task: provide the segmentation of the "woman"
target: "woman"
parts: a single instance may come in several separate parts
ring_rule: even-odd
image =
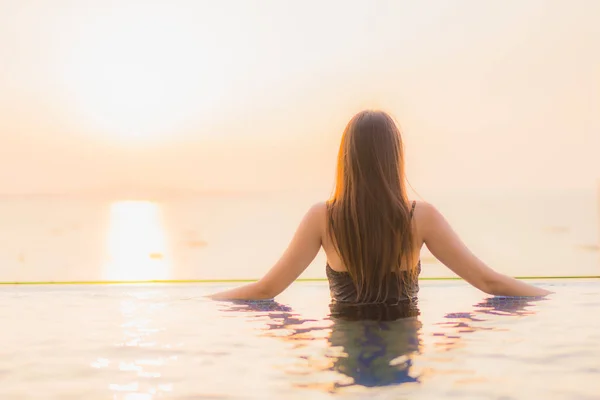
[[[336,187],[332,199],[315,205],[306,213],[286,251],[268,273],[257,282],[210,296],[215,299],[267,299],[275,297],[290,285],[309,265],[323,246],[327,259],[326,271],[333,301],[353,304],[394,303],[415,298],[418,291],[418,277],[421,269],[419,255],[424,243],[433,255],[455,273],[472,285],[488,294],[510,296],[541,296],[551,293],[494,271],[470,252],[437,209],[427,202],[408,201],[405,182],[403,145],[398,127],[389,115],[380,111],[363,111],[353,117],[344,131],[338,157]]]

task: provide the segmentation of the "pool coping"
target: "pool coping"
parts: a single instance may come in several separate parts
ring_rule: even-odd
[[[0,281],[0,285],[89,285],[117,285],[140,284],[184,284],[213,283],[221,283],[225,284],[234,283],[243,283],[256,282],[258,279],[245,279],[196,279],[174,280],[98,280],[58,281]],[[567,280],[600,279],[600,275],[583,275],[581,276],[517,276],[513,278],[521,280]],[[420,277],[418,281],[463,281],[463,279],[458,277]],[[298,282],[327,282],[327,278],[302,278],[295,281]]]

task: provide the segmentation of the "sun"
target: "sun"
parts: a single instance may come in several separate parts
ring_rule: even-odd
[[[183,12],[167,2],[159,6],[130,7],[126,6],[115,8],[112,13],[99,14],[81,21],[64,58],[63,75],[77,113],[86,125],[87,130],[122,139],[162,139],[176,134],[200,113],[209,111],[221,95],[227,71],[211,65],[210,60],[212,51],[210,42],[202,38]]]

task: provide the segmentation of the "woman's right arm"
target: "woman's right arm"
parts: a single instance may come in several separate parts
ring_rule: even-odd
[[[513,278],[496,272],[475,256],[464,244],[440,212],[432,205],[421,202],[418,211],[423,222],[419,230],[427,247],[434,256],[456,274],[472,285],[484,292],[492,295],[509,296],[543,296],[553,292],[535,287]]]

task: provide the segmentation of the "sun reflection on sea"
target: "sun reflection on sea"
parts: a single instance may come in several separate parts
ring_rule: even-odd
[[[146,201],[120,201],[112,204],[110,208],[110,225],[107,242],[109,259],[104,269],[104,279],[120,281],[127,280],[159,280],[168,278],[170,271],[170,263],[167,256],[167,241],[161,218],[160,208],[158,204]]]
[[[174,390],[174,384],[169,379],[168,372],[178,360],[178,356],[172,348],[183,346],[179,341],[170,342],[171,335],[161,326],[161,322],[170,312],[167,301],[161,301],[165,296],[163,290],[141,290],[137,289],[126,294],[126,298],[120,302],[120,311],[122,318],[120,339],[114,343],[113,349],[118,349],[117,353],[109,350],[91,363],[91,367],[98,369],[103,369],[112,373],[108,388],[112,394],[112,399],[125,400],[152,400]]]

